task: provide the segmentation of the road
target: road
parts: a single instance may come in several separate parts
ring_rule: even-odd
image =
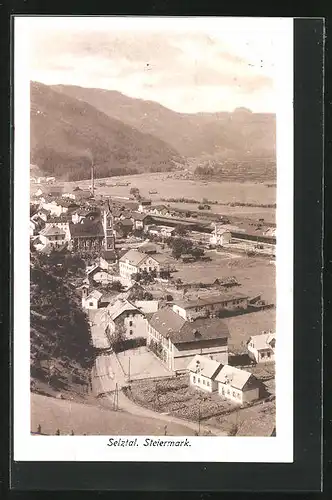
[[[127,383],[120,364],[115,354],[104,356],[102,361],[97,358],[94,370],[94,378],[98,379],[99,388],[98,392],[104,396],[99,403],[107,408],[113,408],[114,402],[114,390],[118,389],[118,406],[120,410],[135,416],[141,418],[142,422],[142,427],[144,428],[146,419],[154,419],[158,421],[163,421],[166,426],[172,425],[181,426],[189,431],[191,436],[194,432],[198,432],[198,423],[192,422],[178,418],[172,415],[159,413],[136,404],[125,395],[122,389]],[[217,436],[225,436],[227,434],[219,429],[204,425],[200,425],[201,433],[210,434]]]

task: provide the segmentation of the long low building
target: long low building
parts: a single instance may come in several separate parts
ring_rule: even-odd
[[[204,355],[208,355],[223,364],[227,364],[228,360],[228,339],[230,335],[228,328],[225,322],[217,318],[196,320],[195,322],[189,322],[170,309],[166,308],[158,311],[148,318],[148,331],[147,344],[152,351],[156,354],[167,367],[170,371],[175,371],[187,369],[188,364],[197,354]]]

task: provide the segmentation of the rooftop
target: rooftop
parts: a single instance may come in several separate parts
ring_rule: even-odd
[[[170,309],[166,308],[158,311],[150,318],[149,322],[151,326],[166,338],[170,338],[171,342],[177,344],[177,343],[192,342],[202,340],[207,340],[217,338],[228,338],[230,335],[228,328],[225,322],[219,319],[199,319],[193,322],[189,322],[185,320],[173,311]]]
[[[122,298],[124,299],[117,299],[115,303],[111,304],[107,307],[108,312],[112,320],[114,320],[120,316],[123,312],[129,311],[140,312],[137,307],[136,307],[126,299]]]
[[[273,339],[277,338],[276,337],[275,333],[267,332],[269,333],[264,333],[257,335],[251,336],[248,341],[249,343],[251,340],[254,344],[254,348],[258,350],[270,348],[270,343]]]
[[[213,295],[203,297],[196,300],[177,301],[173,304],[184,309],[189,309],[202,306],[223,303],[233,300],[249,298],[247,296],[241,293],[236,292],[231,294]]]
[[[70,233],[73,238],[82,237],[100,237],[98,238],[104,237],[104,232],[103,227],[100,221],[94,222],[96,221],[91,221],[85,218],[82,222],[78,224],[70,223]]]
[[[246,384],[252,376],[255,381],[256,379],[251,373],[229,365],[224,365],[222,369],[218,375],[217,375],[215,380],[222,383],[227,384],[237,389],[243,389]]]
[[[131,265],[136,266],[140,264],[144,260],[147,258],[147,255],[136,250],[132,249],[127,252],[120,258],[120,262],[125,262],[128,260]]]
[[[65,231],[56,226],[52,226],[48,225],[40,234],[44,236],[51,236],[60,235],[65,236]]]
[[[87,299],[94,298],[98,300],[100,300],[102,296],[102,293],[97,290],[92,290],[94,291],[90,292],[87,298]]]
[[[191,361],[188,366],[187,369],[192,372],[197,373],[208,378],[212,378],[216,376],[222,368],[223,365],[221,363],[206,356],[196,355]]]

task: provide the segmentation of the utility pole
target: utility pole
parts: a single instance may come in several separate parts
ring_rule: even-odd
[[[200,402],[199,400],[198,407],[198,435],[200,435],[200,425],[201,417],[200,406]]]
[[[130,357],[129,355],[128,364],[128,382],[130,382],[130,375],[131,377],[130,370]]]

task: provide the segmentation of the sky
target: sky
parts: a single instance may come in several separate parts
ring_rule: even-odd
[[[281,39],[285,33],[285,25],[281,19],[207,18],[176,19],[144,18],[56,18],[30,18],[29,25],[30,59],[30,79],[47,84],[66,84],[115,90],[132,97],[155,101],[178,112],[192,113],[201,112],[231,111],[238,107],[246,107],[255,112],[276,112],[275,82],[277,57]]]

